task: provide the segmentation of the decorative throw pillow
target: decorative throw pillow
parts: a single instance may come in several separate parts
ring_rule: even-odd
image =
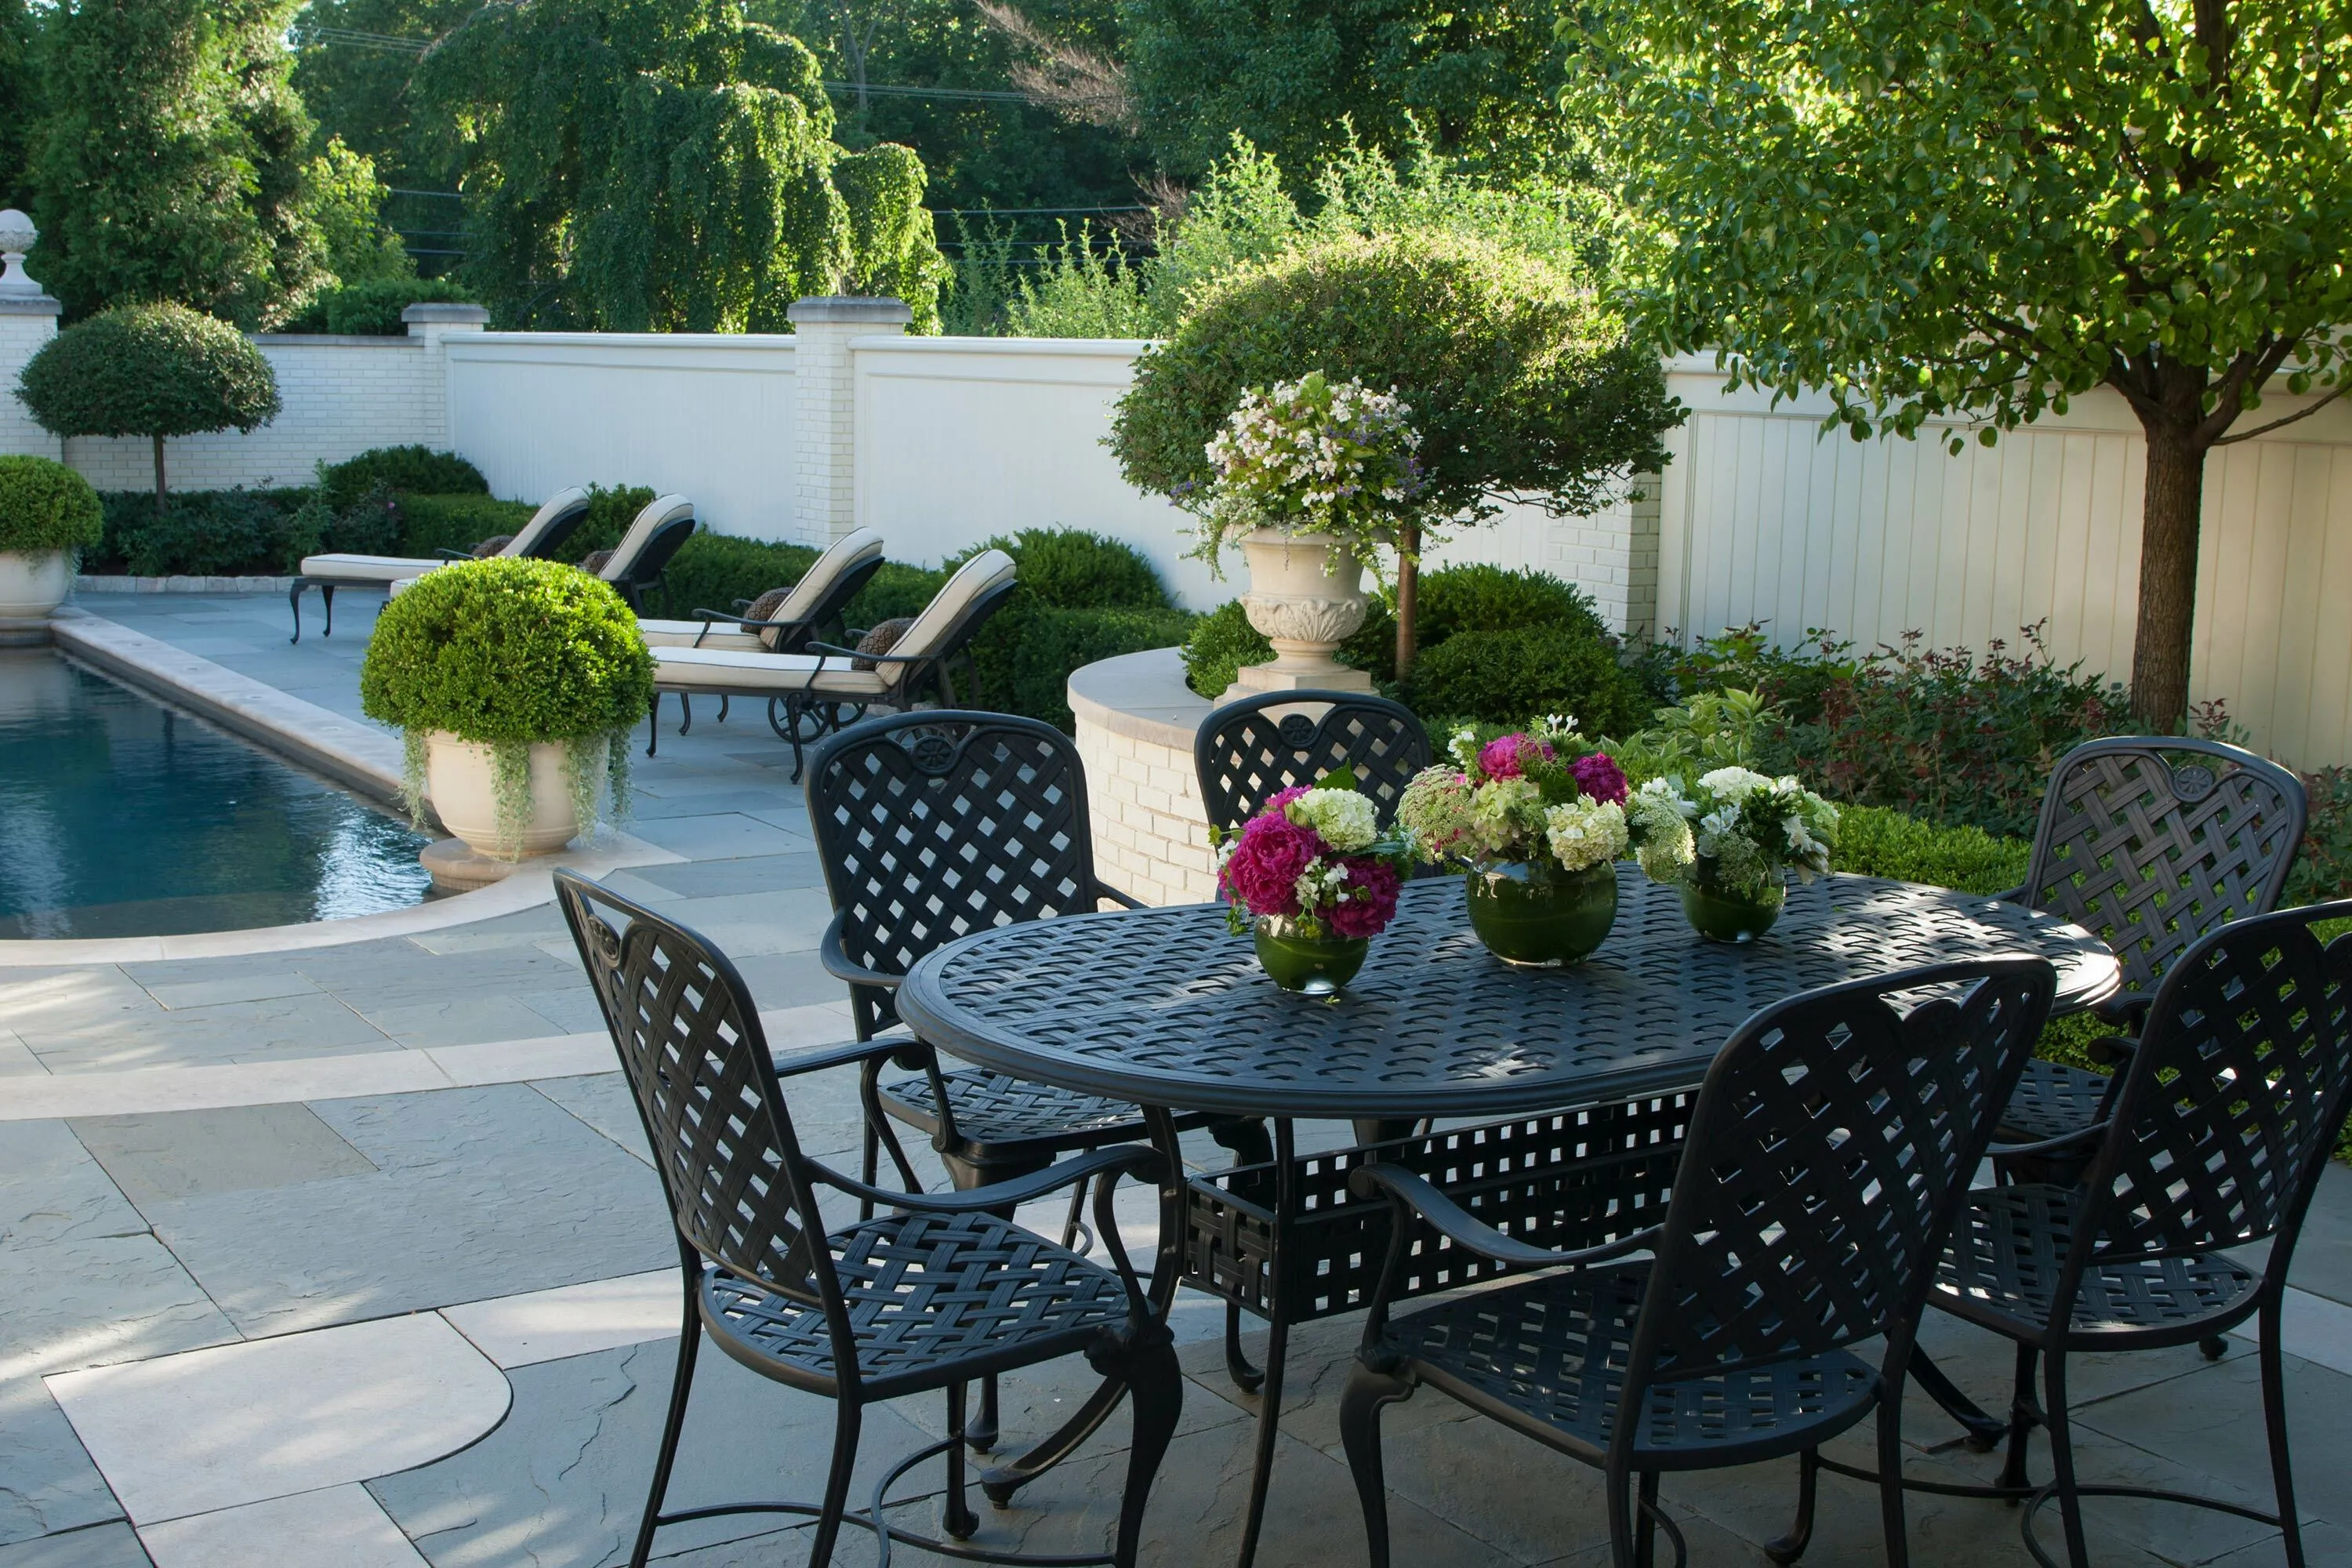
[[[514,535],[510,533],[492,536],[478,542],[472,549],[471,554],[478,559],[498,556],[513,540]]]
[[[593,552],[579,563],[581,569],[593,574],[600,574],[612,558],[614,552],[608,549]]]
[[[772,621],[791,592],[785,588],[772,588],[753,598],[742,611],[745,619],[755,621]],[[772,652],[777,647],[782,634],[779,628],[770,627],[757,633],[761,644]]]
[[[914,623],[912,617],[900,617],[884,621],[868,631],[856,646],[856,652],[859,655],[888,654]],[[855,658],[852,663],[853,669],[871,671],[878,668],[874,658]]]

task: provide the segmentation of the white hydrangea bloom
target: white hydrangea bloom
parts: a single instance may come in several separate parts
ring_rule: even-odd
[[[1775,780],[1747,768],[1735,765],[1716,769],[1702,776],[1698,782],[1701,790],[1719,798],[1742,794],[1757,788],[1771,788],[1775,786]]]
[[[1286,810],[1291,820],[1316,832],[1332,850],[1345,855],[1369,847],[1379,837],[1374,805],[1369,797],[1354,790],[1314,789],[1292,801]]]
[[[1546,816],[1547,843],[1563,868],[1573,871],[1613,861],[1624,854],[1629,843],[1629,829],[1623,811],[1617,803],[1598,803],[1587,797],[1551,808]]]

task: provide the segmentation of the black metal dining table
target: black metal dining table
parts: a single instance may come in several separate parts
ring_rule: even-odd
[[[1386,1205],[1349,1201],[1346,1171],[1367,1159],[1402,1159],[1451,1184],[1527,1201],[1533,1172],[1550,1234],[1523,1237],[1537,1246],[1589,1245],[1644,1226],[1672,1179],[1683,1110],[1719,1047],[1751,1013],[1798,991],[1916,966],[2023,952],[2054,963],[2060,1012],[2095,1006],[2121,984],[2116,955],[2092,933],[2040,911],[1983,896],[1842,874],[1791,886],[1780,923],[1752,944],[1704,942],[1685,921],[1677,893],[1621,863],[1617,922],[1604,945],[1582,963],[1551,972],[1517,971],[1487,954],[1470,928],[1459,878],[1412,881],[1360,974],[1335,997],[1317,999],[1276,987],[1214,904],[1087,914],[998,927],[942,946],[914,965],[897,994],[901,1018],[940,1050],[1017,1077],[1140,1104],[1169,1162],[1152,1291],[1164,1310],[1180,1281],[1267,1318],[1270,1334],[1263,1373],[1227,1352],[1244,1387],[1262,1379],[1258,1444],[1239,1562],[1253,1562],[1276,1436],[1287,1329],[1295,1322],[1359,1306],[1385,1250]],[[1173,1120],[1187,1110],[1271,1123],[1271,1160],[1187,1179]],[[982,1479],[996,1501],[1072,1450],[1114,1406],[1121,1390],[1108,1384],[1059,1433]],[[1298,1158],[1293,1123],[1301,1119],[1341,1119],[1390,1135],[1368,1146]],[[1452,1289],[1483,1276],[1466,1258],[1432,1244],[1402,1294]],[[1439,1131],[1431,1119],[1515,1119],[1502,1125]],[[1580,1211],[1576,1183],[1594,1184]]]

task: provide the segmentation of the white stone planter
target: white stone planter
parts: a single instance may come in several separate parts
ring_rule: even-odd
[[[499,839],[493,779],[493,748],[488,743],[469,742],[446,732],[433,732],[426,741],[426,788],[435,813],[446,828],[481,857],[504,859],[553,853],[564,847],[583,828],[574,809],[566,770],[567,745],[560,742],[538,742],[530,747],[531,812],[519,847]],[[590,765],[601,770],[605,759],[600,743]]]
[[[0,552],[0,620],[34,620],[48,616],[65,599],[73,581],[71,552],[62,549],[36,552]]]
[[[1250,624],[1271,640],[1276,656],[1271,663],[1243,668],[1223,700],[1265,691],[1304,689],[1370,690],[1370,676],[1339,663],[1333,656],[1339,645],[1361,626],[1367,612],[1360,562],[1339,548],[1332,535],[1260,529],[1238,541],[1249,567],[1250,591],[1242,598]]]

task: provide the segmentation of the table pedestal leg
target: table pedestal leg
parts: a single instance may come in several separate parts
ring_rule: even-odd
[[[2009,1423],[1993,1417],[1969,1399],[1925,1352],[1914,1349],[1908,1370],[1911,1379],[1966,1430],[1969,1446],[1979,1452],[1990,1451],[2009,1431]]]
[[[1237,1561],[1238,1568],[1252,1568],[1262,1528],[1275,1450],[1277,1444],[1287,1337],[1286,1239],[1298,1210],[1293,1123],[1286,1118],[1274,1120],[1276,1199],[1269,1262],[1269,1342],[1258,1394],[1261,1402],[1250,1492]]]
[[[1003,1465],[983,1472],[980,1479],[982,1492],[996,1508],[1007,1508],[1019,1489],[1069,1456],[1105,1422],[1127,1391],[1124,1382],[1108,1378],[1060,1429]],[[1143,1107],[1151,1142],[1166,1162],[1167,1173],[1161,1190],[1160,1233],[1147,1298],[1164,1321],[1178,1285],[1185,1182],[1181,1149],[1172,1115],[1164,1108]]]

